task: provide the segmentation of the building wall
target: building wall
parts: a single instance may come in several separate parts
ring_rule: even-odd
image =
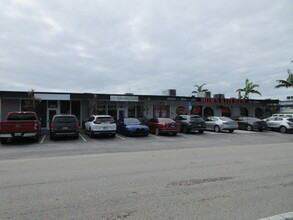
[[[20,103],[20,99],[1,99],[1,121],[5,120],[8,113],[14,111],[18,111],[22,110],[19,108],[21,108]]]

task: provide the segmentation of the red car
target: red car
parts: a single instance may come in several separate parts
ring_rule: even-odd
[[[180,131],[180,124],[175,122],[175,121],[170,118],[154,118],[147,121],[146,124],[149,128],[150,133],[151,132],[153,132],[157,135],[162,134],[169,134],[176,135],[178,131],[179,133]]]

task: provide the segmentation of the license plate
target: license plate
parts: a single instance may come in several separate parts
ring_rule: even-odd
[[[108,130],[108,127],[103,127],[103,130]]]
[[[172,128],[176,127],[174,126],[176,125],[171,125]]]
[[[68,127],[63,127],[63,130],[68,130]]]
[[[203,125],[200,124],[197,126],[201,127]]]
[[[21,133],[15,133],[14,136],[21,136]]]

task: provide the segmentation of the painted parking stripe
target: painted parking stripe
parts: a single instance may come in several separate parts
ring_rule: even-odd
[[[46,135],[44,135],[40,142],[42,144],[43,143],[45,138],[46,138]]]
[[[83,140],[84,142],[88,142],[87,141],[80,133],[79,135]]]
[[[257,220],[289,220],[293,219],[293,212],[287,212],[289,213],[285,213],[273,216],[260,219]]]
[[[116,134],[117,137],[125,141],[126,139],[121,136]]]

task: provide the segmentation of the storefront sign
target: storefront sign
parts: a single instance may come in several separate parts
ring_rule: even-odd
[[[246,100],[242,99],[227,99],[211,98],[201,98],[201,102],[204,103],[212,103],[227,104],[245,104],[246,102]]]
[[[38,98],[42,100],[70,100],[70,94],[51,94],[39,93],[35,93],[34,96],[36,98]]]
[[[138,96],[110,96],[110,101],[126,102],[138,102]]]

